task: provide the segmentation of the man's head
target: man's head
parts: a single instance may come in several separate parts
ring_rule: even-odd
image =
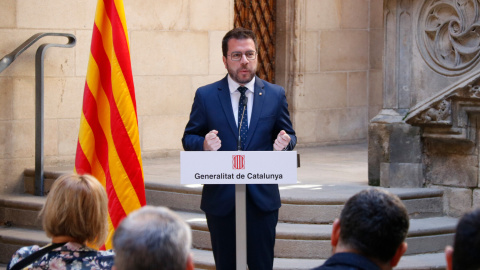
[[[222,41],[223,62],[231,78],[242,86],[252,80],[255,75],[257,68],[257,56],[258,52],[257,47],[257,40],[253,31],[241,27],[230,30],[225,36]]]
[[[160,269],[167,270],[178,270],[193,269],[193,261],[191,255],[191,232],[190,228],[177,214],[165,207],[160,207],[146,206],[132,213],[121,222],[116,231],[113,240],[113,245],[116,253],[115,260],[115,268],[119,270],[135,269],[140,270]]]
[[[347,201],[341,214],[340,219],[334,222],[332,237],[332,244],[335,248],[337,252],[353,252],[358,253],[368,258],[380,266],[389,269],[397,264],[407,247],[405,241],[409,226],[409,219],[407,211],[404,205],[397,196],[385,191],[377,189],[367,189],[356,194]]]
[[[476,270],[480,269],[480,208],[464,215],[460,220],[457,226],[454,241],[454,248],[447,246],[446,251],[447,270],[455,270],[459,269],[464,270]]]

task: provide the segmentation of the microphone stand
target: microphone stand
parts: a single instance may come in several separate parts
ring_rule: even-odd
[[[246,255],[247,245],[246,241],[247,237],[246,233],[246,184],[235,184],[235,201],[236,239],[236,270],[243,270],[247,269],[247,259]],[[248,100],[248,99],[245,95],[243,104],[244,104],[241,118],[238,129],[239,132],[237,144],[237,150],[242,151],[240,131],[242,125],[245,112]]]

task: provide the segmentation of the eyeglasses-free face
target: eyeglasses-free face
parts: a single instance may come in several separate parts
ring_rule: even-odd
[[[229,55],[227,56],[230,56],[232,61],[240,61],[243,55],[245,55],[246,59],[251,61],[256,59],[257,53],[254,51],[246,51],[245,53],[239,52],[233,52]]]

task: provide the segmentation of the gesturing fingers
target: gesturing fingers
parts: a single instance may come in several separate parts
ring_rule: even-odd
[[[210,151],[214,151],[218,150],[221,146],[221,141],[219,137],[217,136],[218,132],[219,131],[213,130],[212,130],[205,136],[204,145],[204,150]]]
[[[284,149],[289,143],[291,139],[289,135],[283,130],[279,132],[273,146],[274,148],[274,150],[279,151]]]

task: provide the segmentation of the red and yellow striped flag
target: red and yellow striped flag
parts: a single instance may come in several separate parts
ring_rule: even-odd
[[[129,43],[123,4],[122,0],[98,0],[93,31],[90,55],[84,93],[83,105],[76,156],[75,167],[76,172],[80,174],[88,173],[96,177],[106,189],[109,201],[109,232],[105,248],[112,248],[111,242],[115,229],[123,218],[131,212],[146,204],[142,162],[139,138],[136,104],[130,57]]]

